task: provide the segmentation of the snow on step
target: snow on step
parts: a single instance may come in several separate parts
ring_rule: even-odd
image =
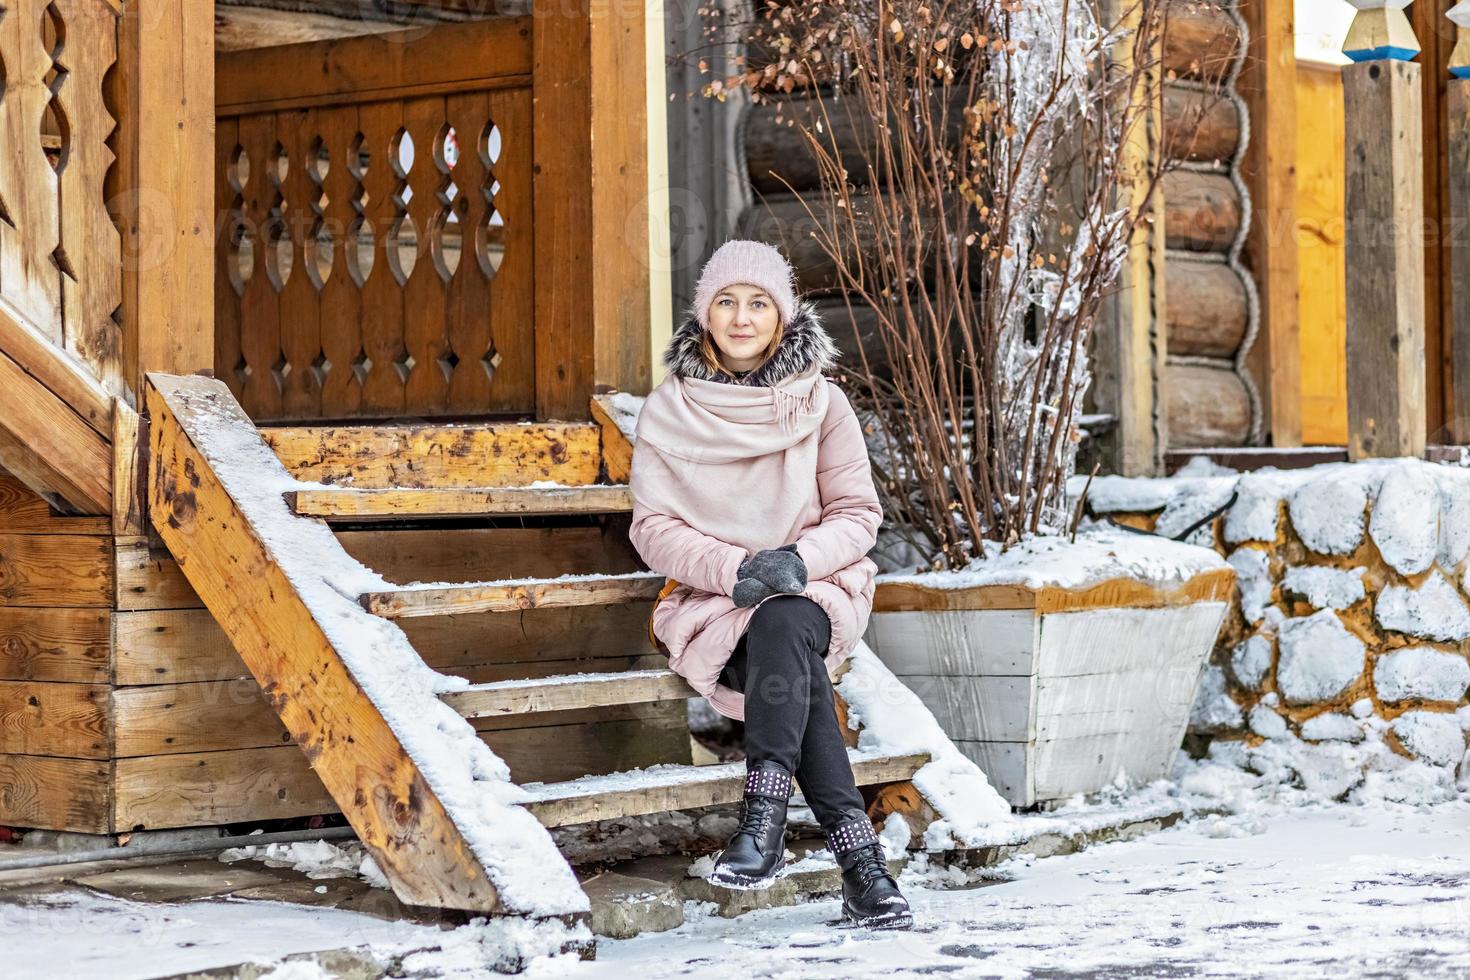
[[[477,685],[443,694],[441,699],[465,718],[476,718],[685,699],[697,695],[683,678],[669,670],[654,670],[571,674],[535,679],[512,680]]]
[[[624,484],[590,484],[581,486],[539,485],[524,487],[432,488],[404,488],[372,489],[340,487],[300,489],[288,495],[288,503],[296,514],[342,520],[373,520],[511,515],[520,516],[544,516],[632,512],[630,488]]]
[[[730,803],[742,799],[745,776],[744,762],[705,766],[664,765],[606,775],[594,775],[558,783],[533,783],[521,785],[529,797],[524,806],[545,826],[549,828],[636,815]],[[849,750],[849,758],[857,784],[863,786],[908,780],[930,759],[926,754],[896,756]]]
[[[370,612],[390,619],[555,607],[609,605],[656,598],[665,581],[663,574],[643,571],[614,575],[592,574],[465,583],[417,583],[389,591],[364,593],[358,598],[363,607]]]

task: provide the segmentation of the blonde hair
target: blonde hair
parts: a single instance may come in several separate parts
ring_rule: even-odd
[[[699,350],[703,362],[712,375],[716,373],[734,374],[719,361],[719,351],[711,330],[707,328],[702,333]],[[768,362],[778,348],[784,333],[785,324],[778,314],[778,322],[771,339],[762,354],[760,361],[751,371],[757,370]]]

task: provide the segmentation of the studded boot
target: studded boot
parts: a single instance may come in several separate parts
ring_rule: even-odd
[[[774,882],[784,868],[785,832],[788,803],[792,792],[792,775],[778,763],[765,762],[747,769],[741,819],[738,827],[717,859],[708,881],[734,889],[755,889],[767,887]]]
[[[844,920],[853,925],[884,929],[908,929],[913,923],[910,908],[889,871],[882,844],[869,818],[861,812],[848,815],[827,833],[828,846],[842,871]]]

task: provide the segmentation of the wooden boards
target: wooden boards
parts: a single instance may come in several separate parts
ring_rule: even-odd
[[[146,395],[151,424],[150,507],[155,527],[174,553],[184,556],[183,569],[314,766],[315,771],[405,903],[493,912],[502,908],[497,889],[418,766],[338,654],[317,615],[279,565],[279,556],[249,521],[236,500],[249,498],[249,487],[228,487],[204,454],[209,434],[230,426],[256,440],[255,429],[221,382],[201,377],[149,375]]]
[[[533,798],[527,806],[544,826],[553,827],[680,809],[688,809],[738,801],[743,794],[744,766],[743,762],[714,766],[666,768],[650,772],[588,777],[564,783],[540,784],[525,787]],[[878,756],[848,752],[856,782],[862,786],[906,781],[928,761],[928,755]]]
[[[571,487],[494,487],[467,489],[447,488],[419,489],[363,489],[351,488],[291,491],[287,493],[288,503],[297,514],[343,521],[391,520],[505,516],[531,516],[630,513],[632,509],[631,493],[626,485],[593,485]]]
[[[994,585],[949,589],[935,587],[911,580],[880,580],[875,591],[874,612],[1000,609],[1034,609],[1042,613],[1108,607],[1161,607],[1185,605],[1199,601],[1227,601],[1234,586],[1234,572],[1230,569],[1218,569],[1199,574],[1176,587],[1164,588],[1150,586],[1132,579],[1112,579],[1077,591],[1054,587],[1032,589],[1022,585]]]
[[[462,585],[436,588],[407,588],[391,592],[366,593],[360,597],[361,605],[370,612],[391,619],[568,606],[600,606],[655,598],[667,579],[662,574],[647,572],[613,577],[589,577],[528,581],[468,583]]]
[[[466,718],[476,718],[566,710],[624,704],[645,703],[694,697],[696,693],[683,678],[669,670],[652,670],[611,673],[560,675],[536,679],[512,680],[477,685],[440,695],[442,700]]]

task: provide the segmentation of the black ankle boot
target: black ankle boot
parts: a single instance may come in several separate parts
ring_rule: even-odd
[[[778,764],[767,762],[748,769],[740,824],[717,859],[709,880],[724,887],[750,889],[767,887],[779,876],[784,864],[786,815],[792,788],[792,775]]]
[[[829,848],[842,871],[843,889],[843,917],[848,922],[860,926],[888,929],[908,929],[913,923],[910,908],[889,871],[883,847],[868,817],[864,813],[848,817],[827,834]]]

